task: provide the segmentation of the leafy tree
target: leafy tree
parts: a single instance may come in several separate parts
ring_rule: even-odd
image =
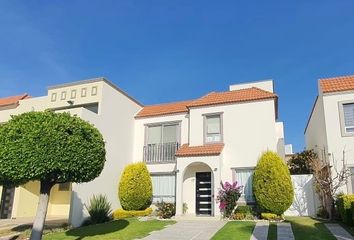
[[[119,196],[121,205],[124,210],[144,210],[150,206],[152,202],[152,183],[150,175],[148,169],[144,163],[134,163],[126,166],[121,177],[119,185]]]
[[[309,174],[313,172],[311,167],[312,161],[318,157],[316,153],[312,150],[305,150],[303,151],[295,154],[289,159],[288,164],[289,169],[291,174]]]
[[[99,175],[104,167],[105,159],[105,145],[102,136],[98,130],[89,123],[77,117],[72,116],[68,113],[56,113],[48,111],[44,112],[30,112],[15,116],[0,127],[0,185],[11,186],[17,186],[22,185],[30,181],[40,181],[40,191],[39,200],[36,217],[34,221],[31,237],[34,240],[41,239],[48,205],[49,197],[51,189],[55,184],[69,182],[74,182],[78,183],[91,181]]]
[[[277,154],[270,151],[268,151],[263,154],[258,162],[254,172],[253,183],[253,189],[255,197],[259,206],[264,210],[268,212],[273,213],[280,215],[284,213],[292,204],[294,195],[294,191],[289,170],[286,165],[283,159]]]

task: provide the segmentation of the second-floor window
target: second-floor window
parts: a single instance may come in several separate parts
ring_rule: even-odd
[[[179,147],[180,126],[179,123],[164,123],[162,124],[146,125],[146,133],[145,144],[143,154],[143,160],[148,163],[153,163],[174,162],[176,159],[175,154]]]
[[[344,124],[345,126],[345,132],[348,133],[354,133],[354,103],[343,104]]]
[[[178,124],[162,124],[160,125],[156,125],[148,126],[147,129],[147,145],[156,144],[170,143],[174,143],[178,142],[177,139]]]
[[[206,115],[205,118],[205,127],[204,125],[205,131],[205,143],[212,143],[221,142],[222,140],[222,130],[221,115],[219,114],[215,114],[217,115]]]

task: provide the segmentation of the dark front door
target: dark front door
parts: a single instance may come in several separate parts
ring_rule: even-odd
[[[13,203],[14,198],[15,188],[11,188],[3,187],[1,195],[0,212],[0,219],[7,219],[11,218]]]
[[[212,189],[211,176],[211,172],[197,172],[196,175],[196,214],[199,215],[211,215],[212,211],[212,195],[211,197],[212,192],[211,187]]]

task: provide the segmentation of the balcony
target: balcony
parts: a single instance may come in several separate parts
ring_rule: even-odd
[[[180,144],[176,142],[170,142],[172,143],[167,143],[149,144],[143,147],[143,158],[144,162],[148,164],[165,163],[172,163],[176,162],[176,157],[175,155],[180,146]]]

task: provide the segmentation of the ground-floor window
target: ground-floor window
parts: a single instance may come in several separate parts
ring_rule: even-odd
[[[153,174],[152,176],[151,174],[153,189],[153,202],[155,203],[164,201],[165,202],[175,202],[175,193],[176,183],[175,174]]]
[[[238,183],[239,184],[243,186],[243,190],[242,194],[240,198],[241,201],[245,201],[248,203],[250,203],[255,202],[252,186],[253,175],[254,169],[252,168],[242,168],[238,169],[235,169],[235,179]]]

